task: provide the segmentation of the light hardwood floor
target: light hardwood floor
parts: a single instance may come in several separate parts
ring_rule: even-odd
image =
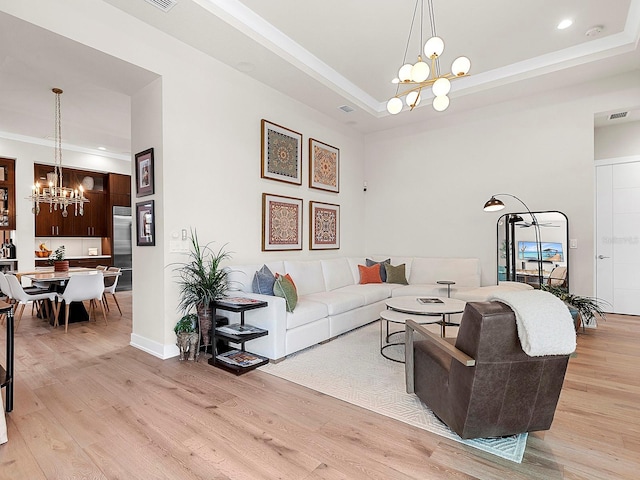
[[[70,325],[68,334],[26,314],[16,335],[15,411],[7,415],[9,442],[0,447],[0,479],[8,479],[258,479],[383,479],[639,479],[640,473],[640,318],[612,315],[596,329],[579,335],[577,357],[571,360],[554,422],[550,431],[530,434],[522,464],[515,464],[257,371],[237,377],[203,363],[179,362],[177,358],[163,361],[127,345],[131,331],[131,296],[120,293],[123,318],[112,308],[107,327],[102,321]],[[4,329],[0,329],[0,345],[4,345]]]

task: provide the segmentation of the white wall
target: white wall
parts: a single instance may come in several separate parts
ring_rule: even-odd
[[[54,3],[25,0],[18,2],[0,1],[3,10],[26,20],[161,75],[162,83],[150,85],[151,95],[146,90],[133,97],[132,140],[135,152],[152,146],[156,149],[156,247],[134,247],[135,290],[133,343],[163,357],[174,352],[172,328],[177,318],[178,297],[170,264],[185,258],[169,251],[171,235],[195,226],[202,241],[215,241],[217,247],[226,243],[235,263],[258,262],[281,258],[308,258],[378,252],[400,255],[467,256],[481,258],[484,283],[495,282],[495,223],[499,215],[483,213],[482,204],[496,191],[517,194],[534,210],[561,210],[570,218],[570,237],[579,239],[579,248],[571,254],[572,288],[577,293],[593,293],[593,113],[640,103],[640,77],[632,75],[529,97],[459,115],[444,114],[436,125],[422,125],[362,136],[311,109],[251,79],[98,0],[60,0]],[[260,252],[261,194],[265,191],[304,199],[304,248],[302,252],[266,253]],[[303,187],[260,179],[260,122],[261,117],[303,133]],[[311,136],[341,149],[341,193],[336,195],[307,188],[307,140]],[[339,252],[308,252],[308,203],[309,199],[341,204],[341,248]],[[362,180],[368,180],[368,192],[362,192]],[[153,128],[145,129],[140,125],[154,121]],[[520,210],[506,199],[509,210]]]
[[[640,77],[633,74],[538,95],[461,114],[444,116],[440,122],[369,135],[366,139],[366,179],[369,185],[366,205],[367,251],[405,255],[480,257],[484,284],[496,282],[496,219],[506,211],[522,211],[521,205],[508,197],[502,198],[508,210],[492,214],[483,212],[482,205],[493,193],[511,193],[523,199],[533,211],[560,210],[569,218],[569,237],[578,239],[578,248],[570,252],[571,290],[581,294],[593,294],[594,245],[594,187],[593,116],[595,112],[636,104],[640,98]]]
[[[136,152],[154,146],[156,166],[155,194],[156,210],[156,247],[134,247],[134,315],[132,343],[162,357],[177,353],[172,329],[177,317],[178,293],[170,264],[184,260],[184,255],[170,252],[170,240],[183,229],[196,228],[201,242],[215,241],[216,248],[226,244],[234,263],[267,261],[279,258],[314,258],[361,253],[364,242],[364,194],[362,190],[364,153],[364,140],[362,135],[271,89],[152,28],[99,0],[59,0],[53,5],[35,0],[17,2],[0,1],[0,7],[9,13],[156,73],[162,77],[161,83],[155,83],[132,98],[132,147]],[[260,178],[260,122],[262,118],[303,133],[303,186],[296,186]],[[303,250],[299,252],[261,252],[261,196],[263,192],[302,198],[304,202],[303,229]],[[341,248],[339,252],[309,252],[308,247],[308,200],[341,204]],[[307,188],[309,136],[340,148],[340,194],[335,194]]]
[[[628,122],[613,126],[598,128],[595,129],[595,158],[596,160],[626,157],[640,154],[640,121]]]

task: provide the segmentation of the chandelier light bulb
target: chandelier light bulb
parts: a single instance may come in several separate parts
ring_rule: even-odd
[[[393,79],[392,79],[391,83],[393,84],[397,84],[401,82],[400,81],[398,77],[397,77]]]
[[[467,57],[461,56],[454,60],[452,64],[452,72],[454,76],[462,76],[467,74],[470,70],[471,62]]]
[[[444,95],[440,96],[436,96],[434,99],[432,104],[434,109],[439,112],[441,112],[447,109],[450,101],[448,96]]]
[[[442,77],[437,80],[432,86],[432,91],[435,97],[446,96],[449,92],[451,88],[451,82],[446,78]]]
[[[419,59],[419,61],[412,67],[411,72],[411,79],[413,82],[420,83],[425,81],[429,77],[430,69],[428,64]]]
[[[439,57],[442,53],[444,49],[444,44],[443,40],[439,37],[432,37],[425,43],[424,50],[424,54],[429,58]]]
[[[394,115],[399,113],[402,109],[403,105],[401,100],[397,97],[393,97],[388,101],[387,106],[387,110],[390,114]]]
[[[410,81],[411,77],[411,73],[413,66],[414,65],[408,64],[404,64],[400,69],[398,75],[399,79],[401,82]]]
[[[420,94],[416,91],[413,91],[406,95],[406,103],[409,107],[413,108],[419,104],[421,100]]]

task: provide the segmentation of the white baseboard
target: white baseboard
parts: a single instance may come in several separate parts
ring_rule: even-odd
[[[131,336],[130,345],[163,360],[174,357],[179,355],[179,350],[176,344],[165,345],[142,336],[132,333]]]

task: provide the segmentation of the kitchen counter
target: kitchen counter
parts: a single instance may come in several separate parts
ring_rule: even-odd
[[[112,255],[86,255],[82,256],[66,255],[65,260],[91,259],[110,259]],[[35,260],[49,260],[49,257],[35,257]]]

